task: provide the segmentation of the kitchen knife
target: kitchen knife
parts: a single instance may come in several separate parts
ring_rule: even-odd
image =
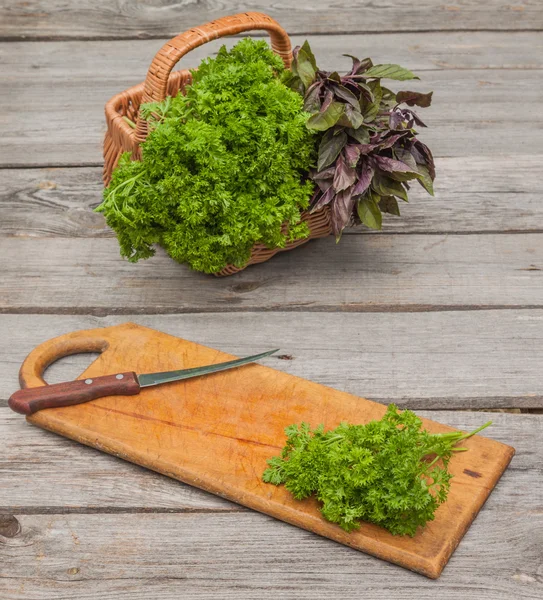
[[[75,405],[93,400],[102,397],[116,395],[135,395],[139,393],[141,388],[163,384],[205,375],[238,367],[266,357],[279,350],[275,349],[267,352],[216,364],[187,369],[138,375],[134,372],[126,372],[66,382],[19,390],[12,395],[8,402],[11,409],[21,414],[30,415],[42,409]]]

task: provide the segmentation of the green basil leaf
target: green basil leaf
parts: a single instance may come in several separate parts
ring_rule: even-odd
[[[392,196],[385,196],[380,199],[379,206],[382,212],[383,212],[397,216],[400,216],[400,210],[396,198]]]
[[[433,183],[431,176],[427,167],[423,165],[418,165],[418,170],[421,176],[419,179],[419,183],[422,185],[431,196],[434,196]]]
[[[374,102],[375,98],[374,100],[373,92],[370,86],[363,82],[357,82],[357,86],[360,88],[361,92],[362,95],[367,98],[369,102]]]
[[[313,115],[307,120],[306,126],[310,129],[321,131],[325,131],[334,126],[343,114],[345,105],[338,102],[331,102],[325,111]]]
[[[381,64],[379,65],[375,65],[364,72],[364,77],[369,78],[383,78],[401,81],[416,79],[420,79],[410,71],[396,64]]]
[[[297,74],[300,78],[306,89],[312,84],[315,79],[316,75],[316,70],[313,66],[311,60],[305,51],[301,47],[297,56]]]
[[[377,173],[372,180],[372,187],[375,191],[375,192],[381,196],[396,196],[407,202],[408,198],[407,193],[401,182],[395,180]]]
[[[347,134],[342,129],[336,136],[334,130],[328,130],[323,137],[319,146],[318,155],[318,163],[317,167],[318,171],[322,171],[326,167],[334,162],[345,145],[347,141]]]
[[[422,176],[420,173],[410,172],[400,172],[396,171],[387,173],[389,177],[397,181],[403,182],[404,181],[409,181],[415,179],[421,180]]]
[[[347,127],[355,129],[359,128],[364,122],[364,118],[360,112],[356,110],[349,104],[346,104],[344,113],[338,121],[338,124]]]
[[[371,229],[380,230],[382,227],[382,214],[376,200],[375,196],[368,197],[364,196],[358,201],[357,208],[358,215],[362,223]]]
[[[311,49],[307,40],[306,40],[302,46],[301,47],[301,51],[302,49],[309,60],[315,72],[318,70],[315,57]]]
[[[374,102],[368,104],[365,109],[363,114],[365,122],[372,122],[378,114],[380,109],[380,105],[382,97],[382,91],[379,80],[371,82],[370,89],[371,87],[374,98]]]
[[[356,129],[352,128],[349,128],[346,130],[348,135],[357,141],[361,144],[369,144],[370,140],[370,135],[368,130],[364,127],[360,127]]]
[[[419,169],[414,157],[411,152],[400,146],[394,147],[394,153],[397,160],[399,160],[409,166],[413,170],[411,171],[417,172]]]

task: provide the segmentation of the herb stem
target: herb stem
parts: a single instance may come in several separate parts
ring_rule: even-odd
[[[484,429],[492,424],[492,421],[489,421],[484,424],[470,433],[464,434],[458,439],[458,441],[469,438],[470,437],[478,433]]]
[[[123,116],[122,118],[132,129],[136,129],[136,124],[126,116]]]

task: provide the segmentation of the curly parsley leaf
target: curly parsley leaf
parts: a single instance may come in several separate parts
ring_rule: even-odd
[[[411,410],[400,411],[391,403],[382,419],[362,425],[342,424],[326,433],[322,425],[313,430],[308,423],[286,427],[287,442],[280,456],[271,458],[263,475],[264,482],[276,485],[284,484],[296,499],[301,500],[313,495],[319,500],[323,517],[349,531],[357,529],[362,521],[374,523],[385,528],[393,534],[414,536],[418,529],[433,519],[437,508],[447,499],[452,475],[447,471],[448,464],[454,452],[466,450],[454,446],[460,441],[472,436],[491,424],[491,421],[470,433],[454,432],[442,434],[431,434],[422,428],[422,421]]]

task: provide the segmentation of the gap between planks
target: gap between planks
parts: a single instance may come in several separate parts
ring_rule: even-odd
[[[376,306],[350,303],[341,305],[328,305],[310,306],[303,304],[298,304],[264,307],[255,306],[247,307],[229,307],[227,313],[272,313],[279,312],[296,313],[300,312],[311,313],[405,313],[462,312],[487,311],[536,310],[543,309],[543,304],[512,305],[486,305],[480,304],[454,305],[412,304],[414,305],[380,304]],[[192,315],[217,313],[217,307],[202,308],[184,307],[176,309],[175,307],[157,307],[150,311],[148,307],[140,309],[131,306],[119,308],[86,306],[80,307],[43,307],[39,306],[13,307],[0,307],[0,315],[36,315],[89,316],[103,318],[128,315],[147,316],[158,316],[192,314]]]
[[[340,31],[332,32],[306,30],[288,34],[292,36],[310,36],[331,37],[351,35],[356,36],[364,35],[381,36],[387,35],[459,34],[481,33],[500,34],[535,33],[543,32],[543,28],[498,29],[464,28],[457,29],[422,29],[388,30],[382,29],[378,31],[367,29],[354,30],[345,32]],[[0,43],[12,43],[73,42],[145,41],[164,40],[165,34],[137,35],[124,37],[114,36],[79,36],[57,35],[9,36],[0,36]],[[225,36],[229,39],[242,39],[248,36],[255,38],[268,39],[268,34],[253,31],[244,34]]]

